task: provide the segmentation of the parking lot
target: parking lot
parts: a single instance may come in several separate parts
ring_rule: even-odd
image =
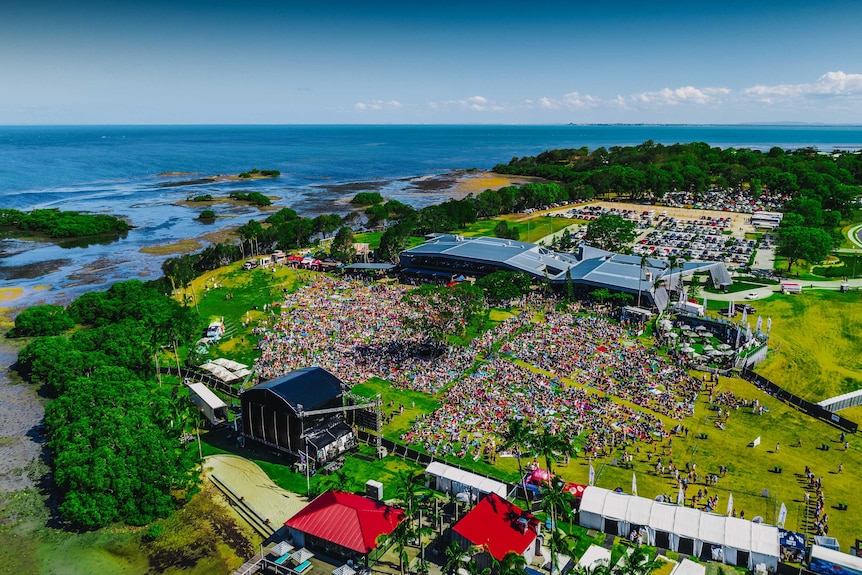
[[[702,210],[685,208],[606,202],[591,202],[591,203],[555,211],[553,215],[590,221],[606,214],[618,215],[635,222],[638,235],[631,247],[634,254],[664,259],[672,257],[695,260],[724,261],[730,269],[746,266],[757,248],[755,239],[746,239],[745,234],[756,231],[749,222],[750,214],[715,210]],[[582,239],[587,228],[583,226],[572,235],[576,239]]]

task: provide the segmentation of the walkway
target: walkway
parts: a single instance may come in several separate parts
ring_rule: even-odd
[[[705,295],[709,301],[729,301],[744,302],[750,299],[746,297],[749,293],[756,294],[756,297],[749,298],[753,301],[760,299],[764,299],[781,291],[780,285],[767,285],[769,286],[758,287],[744,292],[726,293],[717,294],[704,292],[700,295]],[[816,289],[838,291],[843,282],[839,280],[828,281],[806,281],[802,282],[790,279],[787,282],[800,283],[806,291],[809,289]],[[862,278],[855,278],[847,281],[851,289],[858,289],[862,288]]]

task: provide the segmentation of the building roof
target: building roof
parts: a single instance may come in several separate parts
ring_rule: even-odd
[[[436,461],[432,461],[426,468],[425,473],[439,477],[449,481],[453,485],[451,489],[454,492],[459,491],[458,487],[464,487],[468,489],[476,489],[480,494],[495,493],[504,498],[508,491],[507,485],[504,483]]]
[[[617,254],[583,244],[579,245],[575,253],[558,252],[535,244],[492,237],[466,237],[449,234],[442,234],[431,237],[423,244],[404,251],[401,255],[401,265],[414,269],[424,267],[415,258],[434,257],[443,260],[474,262],[524,272],[535,279],[546,278],[556,284],[567,281],[567,274],[575,284],[607,288],[632,293],[654,293],[654,280],[661,279],[668,282],[677,282],[680,275],[688,276],[698,271],[708,271],[717,285],[730,285],[731,281],[723,262],[708,262],[686,261],[670,273],[668,261],[654,258],[646,258],[642,269],[640,256]],[[459,270],[453,265],[452,274]],[[434,273],[444,273],[438,268]]]
[[[537,536],[538,522],[532,515],[493,493],[484,498],[454,526],[453,530],[475,545],[483,547],[498,560],[502,560],[507,553],[512,552],[522,555],[530,546]]]
[[[334,375],[319,367],[307,367],[266,381],[246,390],[243,395],[250,394],[255,395],[263,393],[268,394],[291,408],[298,415],[301,410],[308,411],[332,399],[340,396],[343,392],[343,383]]]
[[[302,510],[286,522],[286,526],[317,537],[362,554],[366,554],[376,548],[378,536],[391,534],[406,516],[402,510],[365,497],[345,492],[330,490],[317,497]]]
[[[227,407],[225,403],[202,383],[196,382],[187,384],[191,392],[195,394],[211,408],[214,409],[218,409]]]

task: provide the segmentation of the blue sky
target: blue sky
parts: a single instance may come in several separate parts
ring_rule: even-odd
[[[862,2],[837,0],[826,2],[771,1],[589,2],[547,2],[469,1],[331,2],[185,0],[136,2],[13,0],[0,17],[0,124],[484,123],[489,124],[820,122],[862,124]]]

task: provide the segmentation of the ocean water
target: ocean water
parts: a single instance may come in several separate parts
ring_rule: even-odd
[[[63,301],[97,285],[106,285],[122,279],[158,277],[164,257],[140,253],[142,247],[170,243],[267,216],[253,207],[219,205],[215,208],[223,217],[208,225],[193,219],[205,207],[176,204],[192,194],[228,195],[231,191],[256,191],[280,198],[275,204],[290,207],[305,215],[349,210],[345,201],[361,189],[374,190],[418,207],[442,200],[446,193],[416,187],[417,178],[445,175],[459,169],[487,169],[518,156],[533,155],[552,148],[634,145],[649,139],[664,144],[699,141],[722,147],[772,148],[862,149],[862,126],[674,126],[569,125],[563,126],[148,126],[0,127],[0,207],[21,209],[56,208],[126,216],[135,228],[124,237],[102,245],[60,247],[0,238],[0,287],[24,287],[26,306],[37,301]],[[254,168],[280,170],[280,179],[177,185],[202,176],[238,173]],[[50,286],[51,290],[38,292],[35,287]],[[174,176],[159,176],[167,172],[184,172]]]

